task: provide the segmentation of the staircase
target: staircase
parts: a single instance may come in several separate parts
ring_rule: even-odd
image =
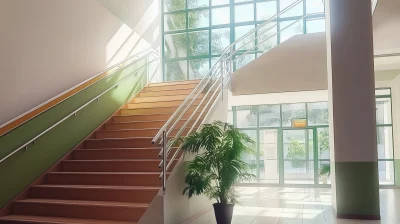
[[[177,109],[182,102],[193,90],[201,80],[187,81],[153,84],[147,86],[115,115],[85,140],[81,147],[73,150],[52,169],[46,173],[41,183],[32,185],[17,199],[11,202],[9,215],[0,217],[0,223],[14,224],[19,223],[61,224],[68,223],[93,223],[100,224],[111,223],[118,224],[138,222],[162,186],[162,181],[159,177],[161,170],[159,166],[161,159],[159,158],[160,146],[151,144],[152,138]],[[181,126],[197,106],[202,97],[201,95],[183,117],[177,127]],[[169,159],[174,154],[170,153]],[[173,130],[172,135],[177,132]],[[194,124],[190,123],[189,128]]]

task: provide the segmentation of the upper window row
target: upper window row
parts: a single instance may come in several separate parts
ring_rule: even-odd
[[[193,9],[210,7],[217,7],[226,6],[231,4],[231,0],[168,0],[164,0],[164,12],[169,12],[180,11],[188,9],[190,10]],[[232,0],[233,4],[236,6],[243,5],[241,6],[266,7],[266,11],[275,15],[277,12],[277,8],[281,8],[279,9],[282,10],[293,4],[297,0]],[[305,4],[301,3],[297,4],[294,8],[287,12],[288,14],[291,11],[303,11],[303,5],[305,5],[306,13],[324,13],[324,5],[323,0],[304,0]],[[263,13],[261,9],[259,13]]]

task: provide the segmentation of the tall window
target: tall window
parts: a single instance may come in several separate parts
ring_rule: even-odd
[[[314,102],[312,103],[299,103],[274,105],[233,106],[229,111],[228,121],[251,137],[256,141],[253,153],[243,154],[242,159],[250,164],[252,173],[256,175],[259,183],[289,184],[330,184],[330,179],[325,176],[320,176],[320,169],[330,164],[329,131],[328,102]],[[393,133],[391,99],[391,92],[390,88],[376,89],[376,106],[377,140],[379,180],[381,185],[394,185]],[[297,127],[295,121],[301,121]]]
[[[248,32],[267,20],[297,0],[163,0],[163,18],[164,22],[163,35],[164,80],[169,81],[191,79],[197,79],[203,77],[210,68],[218,59],[225,48]],[[281,30],[279,34],[267,41],[252,54],[246,55],[236,64],[236,68],[240,68],[253,59],[259,56],[263,51],[271,48],[297,34],[319,32],[325,31],[324,8],[322,0],[304,0],[302,3],[283,14],[275,21],[278,25],[269,31],[272,35]],[[283,29],[294,22],[295,24],[286,29]],[[304,19],[299,20],[303,15],[307,15]]]

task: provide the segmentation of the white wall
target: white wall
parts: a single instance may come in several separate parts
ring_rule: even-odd
[[[400,6],[400,0],[379,0],[376,10],[373,17],[374,37],[374,42],[375,54],[390,53],[400,53],[400,13],[399,14]]]
[[[148,41],[142,38],[140,34],[125,24],[112,13],[95,0],[0,0],[0,25],[1,29],[0,42],[0,67],[2,72],[0,76],[0,125],[31,109],[92,76],[113,64],[153,44],[160,46],[156,43],[158,37],[154,37],[154,41]],[[147,11],[132,6],[129,11],[136,17],[132,20],[139,20]],[[158,9],[151,13],[159,13]],[[147,1],[150,6],[152,1]],[[157,26],[154,21],[153,26]]]

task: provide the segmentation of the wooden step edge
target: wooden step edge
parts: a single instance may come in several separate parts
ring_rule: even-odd
[[[125,117],[140,116],[152,116],[167,115],[171,115],[172,117],[173,113],[150,113],[148,114],[134,114],[128,115],[130,114],[126,115],[116,115],[112,117]],[[187,112],[184,114],[189,114],[193,112],[191,112]],[[200,112],[196,112],[196,114],[200,114]]]
[[[159,122],[166,122],[166,120],[153,120],[149,121],[135,121],[119,122],[111,122],[107,124],[122,124],[137,123],[144,123]],[[182,122],[183,121],[187,121],[187,119],[181,119],[180,121]],[[194,119],[193,121],[195,121]],[[158,129],[160,129],[159,127]]]
[[[162,86],[179,85],[191,84],[200,83],[202,79],[193,79],[191,80],[172,81],[163,82],[153,83],[149,83],[148,87]]]
[[[75,160],[65,160],[62,162],[67,162],[65,163],[72,162],[92,162],[90,163],[99,162],[159,162],[162,160],[160,159],[113,159],[91,160],[77,160],[73,159]],[[173,160],[176,161],[178,161],[178,159]],[[169,158],[168,160],[170,160]]]
[[[10,215],[6,216],[0,217],[0,221],[15,222],[23,223],[50,224],[138,224],[135,222],[118,221],[108,220],[100,220],[88,219],[70,218],[62,217],[40,216],[18,215]]]
[[[120,175],[160,175],[160,172],[48,172],[48,174],[67,175],[113,175],[111,176]],[[170,172],[167,172],[167,174],[170,174]]]
[[[41,185],[35,185],[31,187],[34,188],[43,188],[50,189],[48,188],[59,189],[98,189],[117,190],[129,190],[148,191],[159,191],[161,187],[141,186],[119,186],[99,185],[56,185],[45,184]]]
[[[150,205],[149,204],[141,203],[129,202],[125,202],[103,201],[96,201],[74,200],[70,200],[50,199],[26,199],[22,200],[15,201],[17,202],[15,203],[24,203],[43,204],[64,205],[75,205],[86,206],[107,207],[122,207],[141,208],[146,208]]]
[[[169,95],[153,96],[141,96],[132,98],[132,100],[137,99],[138,99],[141,98],[139,99],[153,98],[170,97],[187,97],[190,95],[186,94],[177,94],[175,95]],[[198,98],[203,98],[205,94],[202,93],[198,95]],[[161,101],[156,101],[159,102],[163,102]]]
[[[142,148],[106,148],[102,149],[104,148],[92,149],[76,149],[73,151],[96,151],[96,150],[100,151],[104,151],[121,150],[133,150],[131,151],[136,150],[160,150],[161,145],[160,147],[156,147]],[[177,149],[177,147],[172,147],[173,149]]]
[[[141,129],[126,129],[110,130],[100,130],[96,131],[96,133],[101,132],[116,132],[133,131],[149,131],[160,130],[160,128],[145,128]],[[187,127],[184,129],[189,129],[193,126],[189,126],[191,127]],[[181,128],[175,128],[172,130],[178,130]],[[119,123],[123,123],[125,122],[121,122]]]
[[[166,108],[176,108],[176,109],[180,106],[178,105],[176,106],[162,106],[147,108],[149,107],[141,108],[123,108],[120,110],[135,110],[150,109]],[[195,103],[194,103],[190,106],[192,107],[199,106]],[[138,104],[136,103],[130,103],[133,104]],[[204,105],[203,105],[200,107],[204,107]],[[137,115],[141,115],[143,114],[139,114]],[[118,116],[120,116],[119,114]]]

